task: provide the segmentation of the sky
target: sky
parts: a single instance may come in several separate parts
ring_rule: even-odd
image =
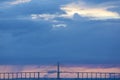
[[[33,65],[50,64],[54,64],[59,61],[61,63],[75,65],[79,65],[83,64],[84,65],[88,64],[97,65],[104,65],[104,64],[108,67],[120,67],[120,35],[120,1],[118,0],[0,0],[0,65]]]

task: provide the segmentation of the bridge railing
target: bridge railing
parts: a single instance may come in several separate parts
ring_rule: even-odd
[[[0,73],[0,79],[5,79],[3,80],[12,79],[19,79],[17,78],[21,79],[34,78],[57,78],[57,76],[58,72],[12,72],[14,73],[10,72],[12,73]],[[95,78],[102,78],[109,79],[107,78],[112,79],[120,79],[120,73],[107,73],[93,72],[59,72],[59,76],[60,74],[59,78],[92,78],[90,79]]]

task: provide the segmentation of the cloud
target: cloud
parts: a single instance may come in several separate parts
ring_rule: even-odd
[[[14,5],[19,5],[20,4],[28,3],[31,2],[32,0],[2,0],[2,1],[0,0],[0,7],[2,11],[2,9],[9,9],[10,10],[9,8],[14,6]],[[15,7],[12,12],[14,12]],[[24,7],[24,9],[21,9],[24,10],[26,8]],[[10,11],[9,12],[10,13]],[[16,7],[17,8],[17,7]],[[18,9],[17,9],[18,10]],[[20,9],[19,10],[20,10]],[[4,11],[4,10],[3,10]],[[16,10],[15,10],[16,11]],[[8,14],[7,15],[8,15]]]
[[[64,28],[68,26],[65,24],[53,24],[53,26],[52,24],[53,28],[58,28],[63,27]]]
[[[48,21],[52,23],[52,26],[55,30],[55,28],[59,28],[63,27],[64,28],[68,26],[66,24],[60,23],[61,22],[55,19],[58,17],[60,17],[60,15],[56,14],[32,14],[31,17],[32,20],[41,20]]]
[[[54,14],[32,14],[31,17],[33,19],[47,20],[46,21],[52,20],[58,16],[60,15]]]
[[[65,13],[51,14],[45,14],[47,13],[41,14],[33,14],[31,15],[32,19],[39,19],[48,21],[53,20],[57,19],[55,18],[60,18],[73,19],[76,14],[81,17],[91,20],[101,20],[116,19],[120,19],[120,15],[119,13],[115,11],[111,11],[110,9],[113,9],[117,7],[113,4],[104,3],[100,4],[93,4],[91,5],[81,1],[78,2],[75,2],[64,5],[60,7],[60,10],[64,12]]]
[[[51,21],[49,22],[53,23],[52,27],[54,28],[58,28],[63,27],[63,28],[67,27],[67,25],[63,23],[62,23],[59,21],[55,19],[61,17],[61,15],[59,14],[31,14],[31,19],[34,20],[38,20]],[[56,24],[54,24],[54,23],[55,23]]]
[[[115,7],[113,6],[106,6],[102,7],[95,5],[93,6],[92,4],[92,6],[88,4],[79,2],[77,3],[72,3],[62,6],[61,9],[62,10],[66,13],[61,15],[61,16],[65,18],[73,18],[75,14],[77,14],[82,17],[89,18],[91,20],[100,20],[115,19],[120,19],[120,14],[116,12],[111,11],[108,9]]]
[[[16,0],[8,3],[11,5],[16,5],[26,3],[31,2],[31,0]]]

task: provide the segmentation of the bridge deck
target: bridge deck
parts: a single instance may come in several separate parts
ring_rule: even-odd
[[[0,73],[0,80],[120,80],[120,73],[101,73],[97,72],[99,73],[93,72],[50,72],[52,73],[48,72],[16,72],[12,73]]]
[[[79,79],[75,78],[63,78],[59,79],[55,78],[38,78],[40,79],[36,78],[25,78],[19,79],[21,78],[18,78],[14,79],[0,79],[1,80],[120,80],[120,78],[111,78],[113,79],[109,78],[105,79],[106,78],[77,78]]]

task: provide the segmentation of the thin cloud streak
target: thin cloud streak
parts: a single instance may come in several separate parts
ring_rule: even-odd
[[[54,23],[53,28],[59,28],[63,27],[64,28],[68,26],[65,24],[55,24]]]
[[[31,0],[14,0],[16,1],[8,2],[10,5],[16,5],[26,3],[33,1]]]

